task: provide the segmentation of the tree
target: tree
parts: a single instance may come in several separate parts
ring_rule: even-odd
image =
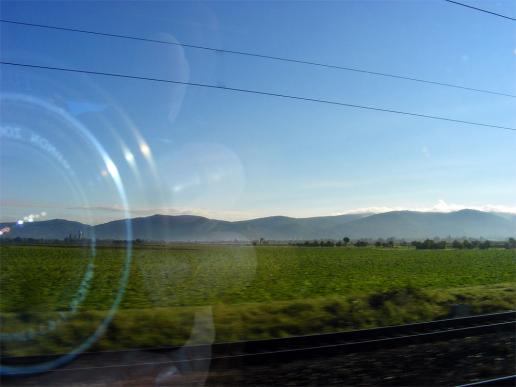
[[[486,241],[481,242],[479,246],[480,249],[489,249],[491,246],[491,244],[489,240],[484,240]]]
[[[515,248],[516,248],[516,239],[511,237],[512,238],[509,238],[506,244],[506,248],[510,249]]]
[[[344,237],[343,240],[344,246],[347,246],[349,244],[350,240],[350,238],[348,237]]]
[[[446,241],[444,240],[442,240],[434,244],[434,249],[445,249],[446,247]]]
[[[442,240],[443,241],[436,241],[429,239],[427,239],[422,242],[417,241],[413,242],[413,244],[416,248],[417,249],[445,249],[446,247],[446,241]]]
[[[458,240],[454,240],[452,243],[452,247],[456,249],[462,249],[464,247],[462,242]]]
[[[390,248],[394,247],[394,241],[391,239],[387,241],[384,245],[384,247],[388,247]]]

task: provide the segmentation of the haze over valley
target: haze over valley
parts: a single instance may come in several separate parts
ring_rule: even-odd
[[[239,221],[228,221],[190,215],[156,215],[131,219],[133,238],[151,241],[190,241],[209,242],[264,239],[281,241],[292,240],[333,239],[338,240],[347,237],[355,239],[366,238],[402,238],[410,240],[438,237],[443,238],[449,237],[458,238],[462,237],[501,240],[516,236],[516,215],[509,213],[496,213],[465,209],[447,213],[407,211],[394,211],[372,214],[356,214],[303,218],[276,216]],[[63,239],[71,235],[74,237],[80,233],[83,238],[111,239],[122,240],[127,239],[127,222],[123,219],[92,226],[78,222],[58,219],[19,224],[11,222],[0,224],[1,228],[9,227],[10,231],[3,236],[11,238]]]

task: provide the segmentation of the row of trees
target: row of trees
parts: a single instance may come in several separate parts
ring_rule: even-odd
[[[505,242],[494,242],[487,240],[470,240],[466,239],[462,240],[455,239],[450,243],[446,241],[442,240],[439,241],[427,239],[423,241],[413,241],[411,244],[418,249],[443,249],[447,247],[458,249],[487,249],[491,247],[503,247],[507,249],[512,249],[516,248],[516,238],[510,238]]]
[[[432,239],[426,239],[422,241],[412,241],[410,244],[404,240],[396,240],[395,238],[383,239],[379,239],[375,241],[362,239],[353,241],[346,237],[341,240],[315,240],[292,243],[293,245],[309,247],[333,247],[346,246],[365,247],[370,246],[391,248],[395,246],[407,246],[411,245],[418,249],[443,249],[447,248],[464,249],[487,249],[491,247],[495,247],[512,249],[516,248],[516,238],[510,238],[504,242],[495,242],[487,240],[467,239],[443,240],[438,238]]]
[[[446,241],[436,241],[429,239],[427,239],[422,242],[420,241],[413,241],[411,244],[417,249],[445,249],[447,244],[446,245]]]
[[[516,239],[514,238],[509,238],[508,242],[506,244],[506,248],[516,248]]]
[[[334,247],[347,246],[364,247],[368,246],[373,245],[377,247],[394,247],[394,239],[390,239],[386,241],[382,239],[378,240],[374,242],[369,240],[361,240],[351,241],[351,238],[346,237],[341,240],[315,240],[293,243],[293,244],[298,246],[313,247]]]

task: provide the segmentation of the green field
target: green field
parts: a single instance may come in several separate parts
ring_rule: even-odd
[[[177,245],[173,246],[147,246],[134,248],[127,285],[120,289],[120,280],[124,270],[125,248],[99,247],[93,260],[89,249],[83,247],[43,246],[0,246],[0,308],[3,334],[26,332],[4,342],[1,349],[8,353],[61,352],[71,348],[90,334],[108,312],[120,290],[123,297],[113,321],[101,339],[93,345],[95,349],[182,344],[189,337],[195,312],[211,310],[217,341],[261,338],[359,328],[439,318],[449,316],[455,304],[463,304],[470,313],[480,313],[514,308],[516,300],[516,251],[501,249],[477,250],[416,250],[408,248],[334,248],[278,246],[230,246]],[[197,336],[194,341],[211,340],[209,330]],[[91,277],[84,277],[90,268]]]

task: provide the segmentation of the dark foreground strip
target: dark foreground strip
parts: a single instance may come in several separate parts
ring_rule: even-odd
[[[193,363],[209,363],[211,368],[232,368],[236,366],[268,363],[339,354],[352,353],[410,345],[499,332],[514,331],[516,327],[515,312],[501,314],[491,315],[490,320],[499,319],[504,315],[504,319],[513,318],[509,321],[478,325],[488,316],[479,316],[478,319],[472,318],[452,319],[420,324],[411,324],[413,330],[406,332],[407,326],[388,327],[335,334],[304,336],[283,339],[195,346],[176,348],[119,352],[87,353],[80,355],[75,362],[63,368],[54,370],[61,372],[128,367],[156,366],[168,364]],[[16,365],[24,365],[50,359],[46,357],[25,357],[3,359],[3,364]],[[414,325],[420,328],[428,328],[432,324],[435,331],[422,333],[422,329],[415,333]],[[391,333],[391,337],[374,337],[380,333]],[[459,320],[464,326],[476,321],[476,325],[453,328],[459,325]],[[324,340],[314,341],[324,336]]]
[[[347,344],[365,341],[383,339],[394,339],[417,334],[428,333],[438,333],[438,331],[516,321],[516,311],[503,312],[466,317],[444,319],[425,322],[358,330],[346,331],[268,339],[195,345],[186,347],[164,347],[92,352],[85,352],[79,355],[79,359],[96,358],[103,355],[115,359],[130,356],[136,357],[140,353],[147,354],[166,354],[181,349],[187,349],[189,353],[203,353],[207,350],[214,354],[225,355],[236,355],[292,349],[299,349],[337,344]],[[40,355],[13,357],[5,357],[1,359],[2,364],[12,365],[35,364],[54,360],[63,354],[56,355]]]
[[[462,387],[485,386],[515,386],[516,384],[516,375],[512,375],[510,376],[502,377],[471,383],[458,386],[458,387]]]

